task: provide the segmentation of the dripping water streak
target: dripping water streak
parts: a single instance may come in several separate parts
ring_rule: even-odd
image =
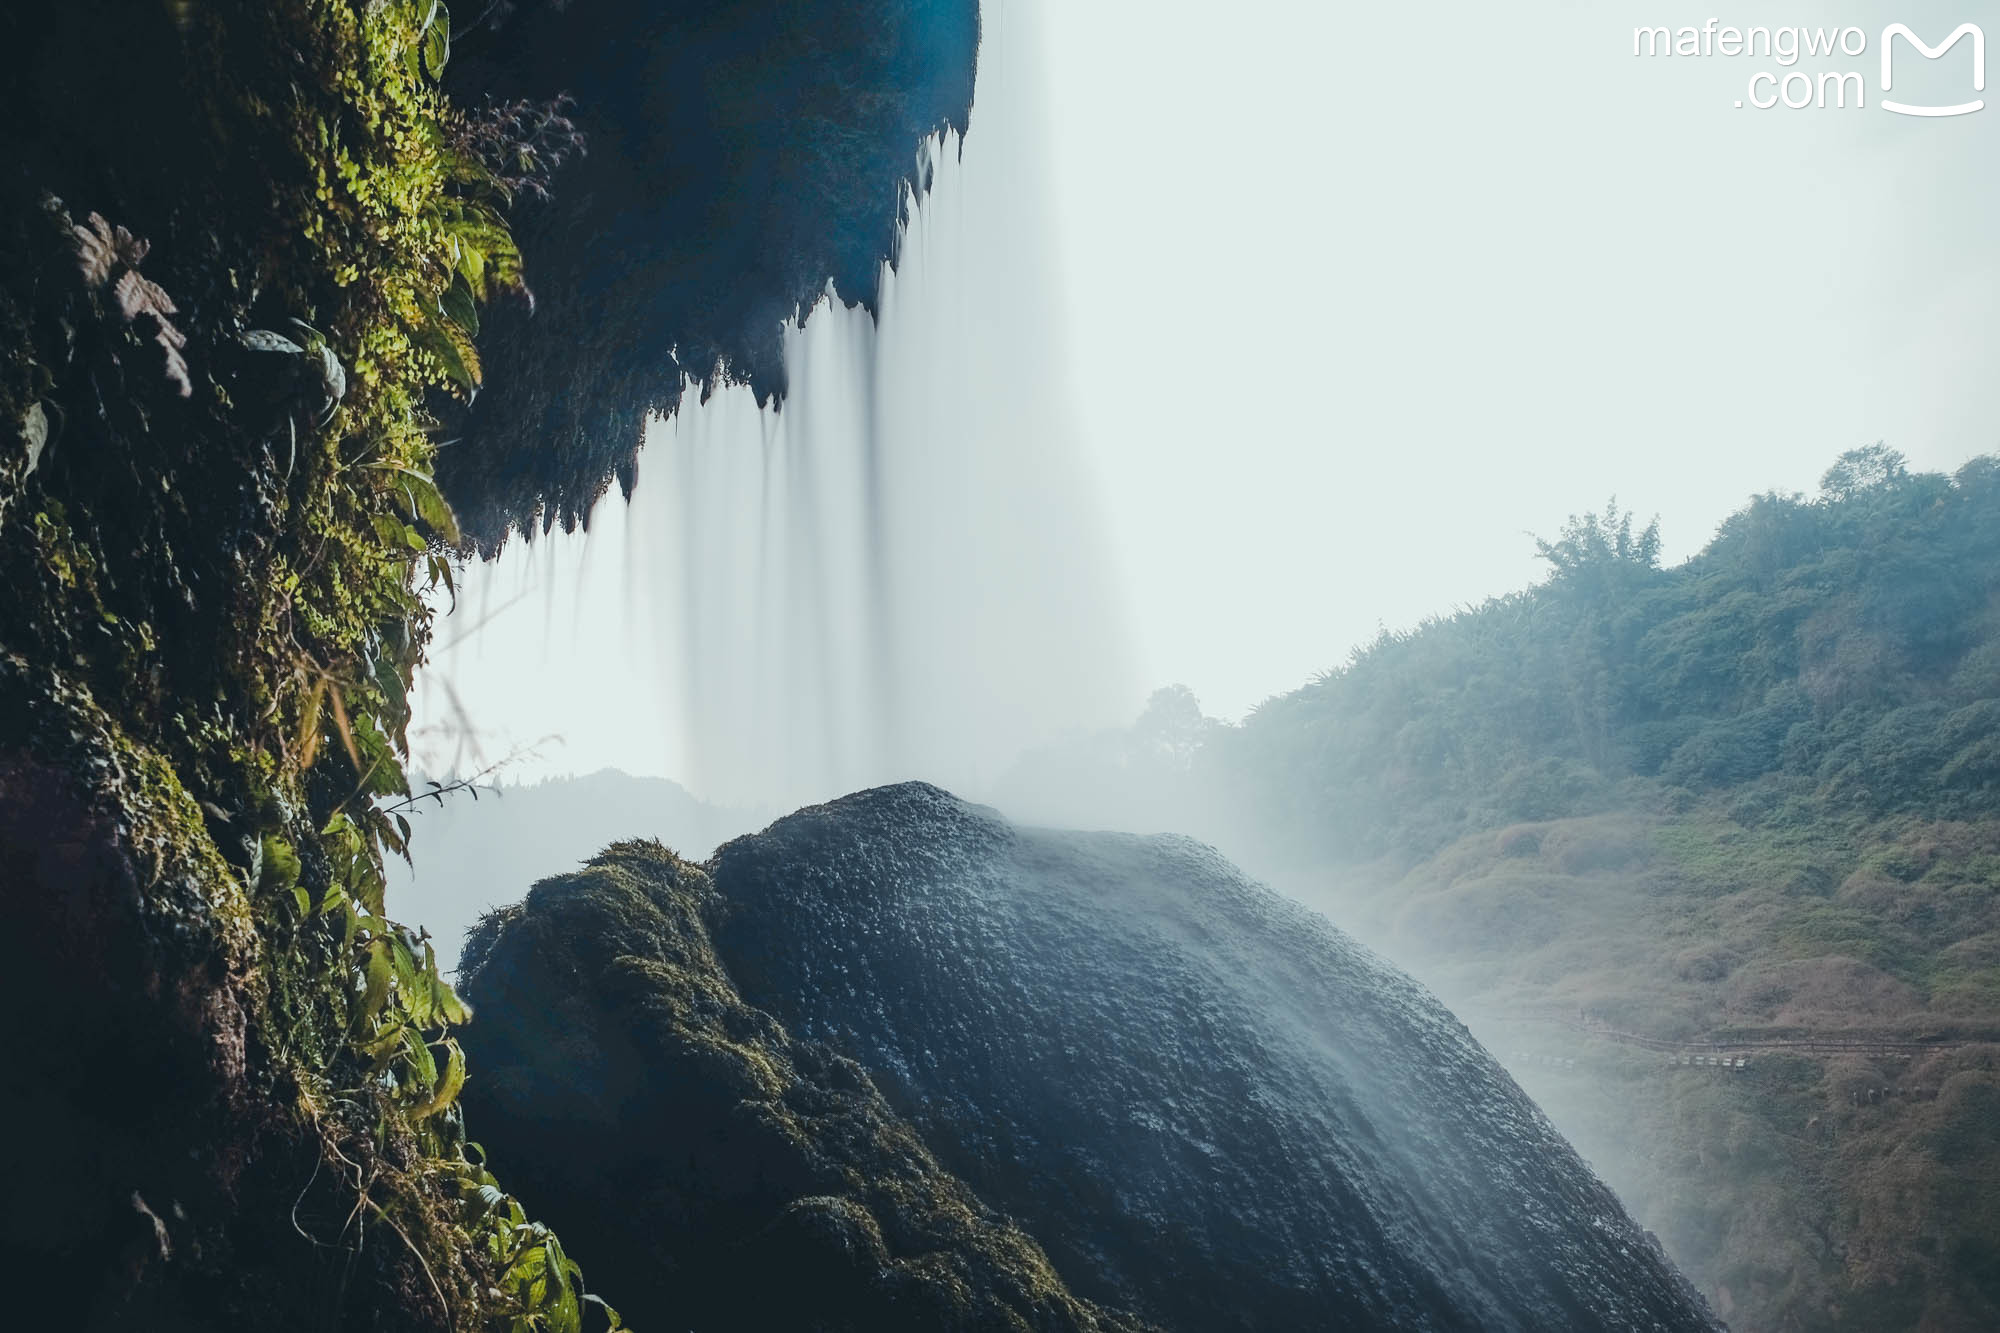
[[[419,685],[420,736],[448,720],[438,680],[447,680],[498,752],[553,731],[565,739],[541,770],[582,772],[609,765],[673,778],[713,801],[776,807],[891,780],[921,777],[978,797],[1025,748],[1128,719],[1138,701],[1123,628],[1123,604],[1103,549],[1090,469],[1069,408],[1058,261],[1049,237],[1031,7],[1012,0],[989,5],[972,128],[924,143],[914,166],[929,190],[901,201],[895,266],[882,272],[876,317],[829,294],[783,332],[789,397],[764,407],[741,385],[689,386],[679,413],[650,427],[639,486],[628,507],[614,490],[592,517],[622,549],[617,561],[588,557],[588,537],[556,531],[511,546],[495,566],[466,571],[485,618],[465,644],[443,652]],[[523,593],[523,610],[493,585]]]

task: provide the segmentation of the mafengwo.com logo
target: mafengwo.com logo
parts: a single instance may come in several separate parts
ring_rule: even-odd
[[[1871,82],[1864,71],[1877,75],[1872,106],[1896,114],[1929,118],[1962,116],[1984,108],[1986,57],[1984,32],[1976,23],[1962,23],[1933,44],[1905,23],[1890,23],[1873,39],[1860,27],[1729,26],[1712,17],[1701,27],[1644,26],[1633,29],[1633,56],[1643,58],[1735,58],[1769,63],[1748,75],[1744,92],[1734,105],[1762,110],[1863,109],[1870,105]],[[1923,88],[1922,101],[1895,97],[1899,73],[1905,85]],[[1964,73],[1932,72],[1931,62],[1944,62],[1950,54],[1949,69],[1960,71],[1969,52],[1969,89]]]

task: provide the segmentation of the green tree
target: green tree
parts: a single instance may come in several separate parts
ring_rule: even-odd
[[[1634,514],[1619,509],[1615,496],[1608,501],[1603,517],[1593,513],[1571,515],[1555,542],[1534,538],[1538,556],[1552,564],[1557,579],[1579,576],[1609,566],[1627,565],[1650,571],[1659,568],[1661,541],[1657,515],[1635,536],[1632,530]]]
[[[1133,729],[1134,739],[1141,754],[1173,771],[1186,771],[1210,734],[1221,724],[1203,714],[1197,698],[1187,685],[1176,684],[1155,690]]]
[[[1844,452],[1820,479],[1822,498],[1828,501],[1850,501],[1866,492],[1894,485],[1908,477],[1906,456],[1879,442]]]

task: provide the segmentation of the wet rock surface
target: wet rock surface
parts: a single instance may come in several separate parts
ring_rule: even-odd
[[[488,1148],[508,1158],[520,1188],[617,1287],[619,1308],[633,1327],[705,1330],[1036,1330],[1048,1333],[1143,1333],[1145,1323],[1079,1299],[1067,1290],[1036,1243],[944,1169],[858,1066],[821,1043],[794,1038],[771,1016],[743,1002],[712,951],[703,917],[718,906],[708,875],[654,843],[618,843],[579,872],[542,881],[521,905],[487,918],[468,941],[461,974],[480,1015],[467,1033],[482,1075],[466,1091]]]
[[[549,1179],[521,1182],[563,1231],[645,1232],[650,1243],[616,1258],[596,1239],[597,1263],[646,1267],[662,1293],[734,1285],[750,1304],[707,1303],[711,1327],[885,1327],[844,1311],[895,1296],[895,1264],[951,1268],[951,1289],[998,1295],[915,1327],[1123,1327],[1140,1320],[1168,1329],[1704,1329],[1718,1326],[1694,1293],[1509,1078],[1430,995],[1314,915],[1249,881],[1216,854],[1187,840],[1025,830],[934,788],[910,783],[806,810],[722,848],[706,875],[658,852],[622,851],[620,911],[606,917],[605,866],[545,883],[474,937],[466,986],[483,1011],[471,1038],[488,1087],[470,1093],[486,1136],[542,1143]],[[769,1292],[744,1291],[736,1275],[775,1262],[784,1271],[849,1274],[813,1294],[814,1323],[784,1324]],[[646,1193],[633,1184],[668,1161],[672,1180]],[[1035,1280],[1061,1293],[1034,1305]],[[922,1219],[970,1218],[955,1232]],[[629,1303],[638,1273],[616,1274]]]

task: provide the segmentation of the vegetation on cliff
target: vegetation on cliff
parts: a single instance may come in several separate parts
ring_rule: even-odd
[[[0,1108],[34,1151],[2,1235],[48,1293],[88,1293],[88,1327],[578,1328],[595,1313],[561,1244],[500,1188],[462,1124],[464,1005],[440,976],[433,944],[388,916],[382,869],[410,839],[406,696],[460,554],[581,513],[616,473],[630,489],[639,417],[678,400],[681,370],[770,375],[778,320],[832,277],[874,274],[922,133],[965,116],[978,23],[972,2],[596,7],[587,25],[558,2],[489,5],[458,22],[438,0],[178,0],[141,6],[84,1],[0,11],[0,101],[15,135],[0,177],[0,895],[17,926],[0,945],[0,999],[41,1019],[16,1031]]]
[[[381,859],[403,847],[405,693],[428,638],[427,588],[448,591],[457,529],[430,476],[437,443],[426,401],[477,387],[477,308],[520,287],[522,266],[504,220],[507,186],[469,147],[468,123],[441,94],[451,17],[433,0],[287,0],[279,4],[46,5],[0,18],[11,67],[2,98],[20,149],[0,176],[0,766],[8,909],[41,928],[11,937],[3,963],[14,1012],[56,1011],[18,1043],[26,1078],[8,1102],[50,1174],[8,1221],[11,1246],[57,1289],[92,1293],[91,1324],[578,1328],[577,1268],[487,1173],[454,1104],[466,1071],[453,1031],[469,1014],[438,974],[431,945],[386,917]]]

